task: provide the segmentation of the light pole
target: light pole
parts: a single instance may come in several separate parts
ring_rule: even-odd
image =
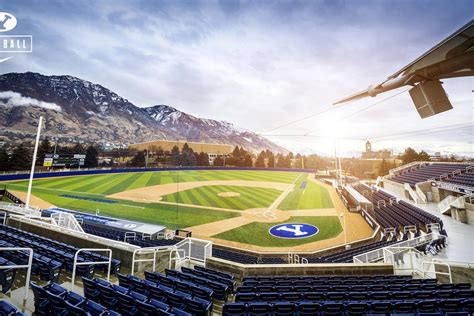
[[[36,160],[38,148],[40,135],[43,121],[43,117],[41,116],[40,115],[38,126],[35,145],[34,150],[31,169],[30,174],[29,183],[27,193],[25,208],[28,209],[30,205],[30,202],[32,185],[34,174]]]

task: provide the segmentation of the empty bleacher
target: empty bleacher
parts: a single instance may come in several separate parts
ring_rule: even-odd
[[[458,174],[443,180],[444,181],[464,186],[469,187],[474,187],[474,173],[472,172],[468,172],[466,173]]]
[[[39,276],[41,280],[56,282],[59,278],[62,269],[72,273],[75,254],[79,249],[71,245],[8,226],[0,225],[0,247],[24,247],[34,249],[33,259],[32,274]],[[0,255],[2,258],[14,263],[23,265],[28,263],[28,257],[26,253],[17,251],[2,251]],[[77,273],[82,276],[92,277],[96,268],[106,272],[107,266],[102,263],[97,265],[81,265],[77,266]],[[77,262],[108,261],[108,258],[93,252],[84,251],[77,257]],[[111,273],[118,273],[120,269],[121,264],[120,260],[112,259],[111,266]]]
[[[353,187],[360,193],[364,195],[373,204],[373,208],[368,211],[371,216],[384,228],[395,228],[397,231],[407,226],[416,226],[418,230],[421,229],[425,229],[427,224],[436,223],[443,225],[442,220],[438,217],[404,201],[399,201],[393,196],[383,191],[378,191],[370,188],[363,184],[359,183]]]
[[[113,240],[122,241],[128,242],[128,243],[142,247],[148,247],[169,246],[174,245],[179,242],[179,240],[173,239],[146,239],[140,234],[135,234],[135,232],[133,236],[126,238],[126,234],[128,232],[118,229],[90,224],[84,222],[81,225],[83,229],[86,233],[109,239]]]
[[[346,250],[329,255],[320,257],[314,256],[305,257],[309,263],[353,263],[353,257],[373,250],[381,248],[386,247],[397,242],[397,239],[392,241],[381,241],[370,243],[366,245],[360,246],[347,250]]]
[[[434,179],[439,180],[442,175],[451,173],[458,170],[464,170],[470,165],[462,164],[452,164],[435,163],[431,164],[427,164],[421,165],[416,168],[410,168],[402,170],[397,174],[389,179],[400,183],[407,183],[413,186],[417,183],[426,181],[430,179]],[[471,181],[472,184],[472,178]]]
[[[374,276],[353,275],[349,276],[316,276],[244,277],[242,285],[236,289],[235,303],[225,303],[223,310],[223,315],[369,315],[426,315],[446,315],[446,313],[457,312],[462,313],[457,315],[469,315],[474,312],[474,291],[469,283],[449,284],[437,284],[435,279],[412,279],[408,276],[398,276],[390,275]]]
[[[221,248],[213,247],[212,252],[212,256],[218,258],[239,263],[244,264],[284,264],[288,262],[279,257],[260,257],[256,255],[253,255],[246,253],[239,252]]]

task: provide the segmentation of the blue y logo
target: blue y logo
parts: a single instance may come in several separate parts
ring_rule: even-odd
[[[318,233],[318,228],[312,225],[301,223],[287,223],[285,224],[281,224],[271,227],[269,231],[270,234],[276,237],[283,238],[291,239],[296,238],[304,238],[312,236]]]

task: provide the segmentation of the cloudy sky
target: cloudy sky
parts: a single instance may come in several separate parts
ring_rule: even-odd
[[[15,34],[33,34],[35,51],[31,54],[19,54],[11,60],[0,64],[0,73],[33,71],[49,75],[69,74],[103,85],[139,106],[167,104],[196,116],[229,121],[262,134],[294,151],[307,152],[333,152],[333,135],[338,135],[341,150],[349,154],[362,148],[366,139],[373,140],[375,149],[387,147],[397,151],[407,146],[436,151],[468,154],[473,152],[473,78],[447,79],[444,85],[454,106],[454,110],[421,121],[406,91],[388,100],[382,101],[405,90],[401,89],[377,97],[354,102],[321,115],[316,114],[334,107],[330,103],[382,80],[404,66],[473,18],[474,4],[473,0],[429,1],[400,0],[348,1],[232,1],[151,1],[82,1],[0,0],[0,10],[14,14],[19,19]]]

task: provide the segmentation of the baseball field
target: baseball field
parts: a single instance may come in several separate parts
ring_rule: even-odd
[[[162,225],[170,229],[188,229],[193,231],[193,236],[235,246],[246,246],[256,249],[279,247],[291,247],[309,245],[328,245],[341,242],[343,227],[339,215],[344,212],[352,218],[340,201],[333,188],[316,181],[313,174],[297,172],[242,170],[181,170],[173,171],[120,173],[99,175],[87,175],[38,179],[34,180],[32,194],[32,204],[42,208],[53,206],[91,213],[98,212],[102,215]],[[268,230],[275,224],[302,222],[319,227],[319,233],[308,238],[294,239],[284,239],[269,235]],[[27,187],[28,181],[12,181],[1,183],[20,197],[24,197]],[[372,232],[362,220],[360,233],[350,234],[350,238],[363,238]]]

